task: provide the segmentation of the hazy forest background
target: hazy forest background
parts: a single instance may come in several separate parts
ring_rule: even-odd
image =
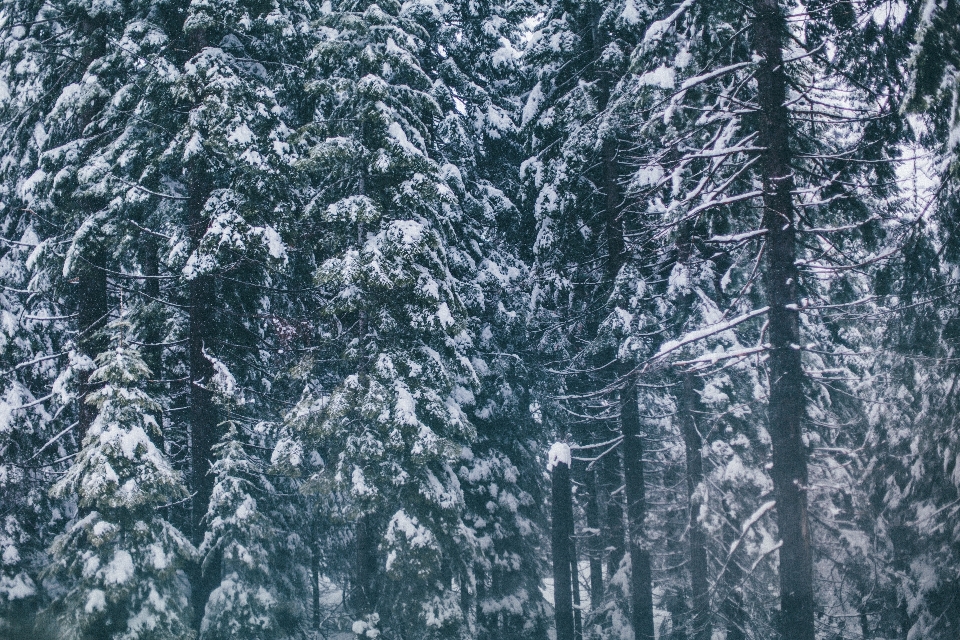
[[[957,640],[960,632],[960,1],[939,0],[0,0],[0,638],[16,640]]]

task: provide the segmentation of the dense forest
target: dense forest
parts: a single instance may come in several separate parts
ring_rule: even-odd
[[[0,0],[0,638],[15,640],[956,640],[960,635],[960,330],[960,1],[941,0]]]

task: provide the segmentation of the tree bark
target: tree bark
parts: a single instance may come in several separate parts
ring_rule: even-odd
[[[646,512],[643,460],[643,445],[641,437],[638,398],[634,378],[628,378],[622,395],[621,420],[625,490],[627,505],[629,547],[631,559],[631,614],[636,640],[655,640],[652,590],[652,574],[650,554],[645,547],[644,524]]]
[[[706,536],[699,520],[699,513],[703,498],[699,490],[704,479],[702,453],[702,438],[697,426],[695,416],[696,398],[695,381],[692,374],[686,372],[683,376],[679,407],[679,417],[685,443],[689,508],[689,535],[693,638],[697,640],[711,640],[712,630],[709,607],[708,563],[706,549]]]
[[[597,611],[601,606],[603,598],[604,584],[602,571],[603,561],[603,539],[601,533],[600,506],[600,483],[598,479],[598,473],[596,469],[587,469],[585,473],[585,485],[587,489],[586,515],[588,530],[586,536],[586,545],[589,558],[590,574],[590,607],[592,611]]]
[[[606,455],[601,464],[600,469],[603,495],[608,499],[603,505],[604,527],[604,536],[607,570],[607,576],[612,577],[618,570],[626,552],[625,543],[626,535],[624,521],[623,493],[616,493],[623,485],[623,478],[620,451],[614,451]]]
[[[311,570],[312,592],[312,607],[313,629],[319,633],[321,624],[320,601],[319,583],[320,573],[320,557],[319,550],[316,543],[311,544]]]
[[[607,275],[612,285],[624,263],[626,256],[623,223],[621,213],[623,198],[620,187],[620,176],[618,154],[618,144],[616,139],[607,137],[604,141],[602,149],[605,201],[605,229],[607,245]]]
[[[571,517],[571,523],[569,539],[570,543],[570,557],[571,591],[573,607],[574,623],[574,640],[583,640],[582,610],[580,592],[579,567],[579,557],[576,544],[575,535],[575,528],[573,525],[573,520]]]
[[[159,396],[163,390],[160,381],[163,377],[162,364],[163,350],[162,343],[164,335],[162,318],[158,312],[160,299],[159,258],[156,238],[148,234],[144,234],[140,241],[143,274],[146,278],[143,284],[143,292],[145,299],[141,307],[146,310],[139,323],[141,327],[140,337],[146,345],[143,349],[143,358],[151,372],[151,379],[146,382],[148,391]],[[154,417],[159,427],[150,437],[161,451],[165,450],[163,429],[163,411],[158,409]],[[170,508],[167,507],[168,517]]]
[[[145,278],[142,289],[147,297],[144,306],[150,309],[157,308],[160,297],[159,262],[157,242],[155,238],[147,234],[141,240],[143,274]],[[143,329],[141,337],[146,344],[143,351],[144,360],[151,370],[154,379],[162,378],[162,348],[163,332],[158,318],[150,317],[147,324]]]
[[[219,418],[213,395],[209,388],[214,374],[213,362],[204,354],[213,348],[216,322],[215,310],[216,292],[214,277],[209,274],[201,274],[188,281],[189,301],[188,328],[189,362],[189,424],[193,499],[191,504],[192,518],[192,537],[195,545],[202,544],[205,528],[203,523],[212,493],[215,478],[210,474],[213,447],[219,440]],[[200,621],[208,597],[221,581],[221,561],[215,553],[203,559],[195,574],[193,583],[196,612]],[[207,195],[207,189],[195,188],[188,203],[188,222],[193,251],[197,249],[209,223],[202,214]]]
[[[758,143],[764,150],[760,165],[763,189],[763,225],[766,232],[765,263],[763,281],[768,307],[768,330],[770,345],[768,369],[770,392],[768,415],[773,455],[772,477],[782,546],[780,550],[780,575],[782,632],[784,640],[814,640],[814,601],[812,581],[812,558],[806,489],[808,480],[806,454],[802,440],[801,422],[804,411],[804,377],[801,365],[796,259],[795,214],[791,192],[794,184],[791,163],[789,113],[786,104],[787,77],[783,62],[783,44],[787,31],[785,18],[777,0],[756,0],[753,29],[754,47],[759,59],[756,75],[759,106]]]
[[[370,514],[364,514],[357,522],[355,538],[356,549],[355,568],[355,581],[352,606],[355,612],[361,617],[375,613],[378,599],[377,580],[377,573],[378,561],[376,552],[378,539],[374,517]]]
[[[552,551],[554,586],[554,600],[556,640],[575,640],[575,633],[572,594],[572,549],[573,517],[570,472],[569,466],[564,462],[557,462],[551,471],[552,485]]]
[[[78,275],[77,285],[78,317],[78,334],[77,345],[80,353],[93,360],[108,348],[108,338],[101,332],[106,324],[109,311],[108,304],[107,279],[103,252],[99,250],[85,259]],[[96,409],[85,401],[98,385],[90,383],[91,371],[82,371],[79,376],[78,438],[81,445],[86,434],[96,416]]]

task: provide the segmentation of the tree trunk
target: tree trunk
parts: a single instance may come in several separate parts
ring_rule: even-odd
[[[746,616],[742,589],[744,580],[743,571],[735,556],[728,561],[723,579],[729,587],[729,592],[723,604],[723,612],[726,623],[726,640],[746,640]],[[731,548],[739,536],[741,524],[724,500],[723,505],[727,522],[724,528],[723,540],[726,548]]]
[[[709,607],[708,563],[706,549],[706,536],[699,520],[699,514],[703,496],[699,490],[703,481],[702,438],[698,430],[695,418],[696,396],[694,375],[686,372],[683,376],[679,410],[679,417],[685,443],[689,508],[689,534],[693,640],[710,640],[712,634]]]
[[[602,573],[603,555],[603,539],[601,535],[600,506],[600,483],[598,479],[598,473],[596,469],[587,469],[585,473],[585,485],[588,492],[586,506],[586,515],[588,531],[586,533],[586,545],[589,558],[590,574],[590,607],[592,611],[597,611],[601,606],[603,598],[603,577]]]
[[[158,381],[163,378],[162,364],[163,348],[161,343],[164,337],[162,318],[158,312],[160,296],[159,263],[158,250],[156,238],[146,233],[140,240],[143,274],[146,278],[143,284],[143,294],[146,298],[141,306],[146,310],[140,322],[141,328],[140,337],[145,344],[143,351],[143,358],[151,372],[151,379],[146,382],[147,389],[153,395],[159,396],[163,391],[162,384]],[[163,412],[159,409],[154,416],[158,426],[157,432],[149,435],[161,452],[165,449],[163,429]],[[169,507],[167,511],[169,519]]]
[[[579,559],[575,537],[575,528],[571,517],[571,523],[569,539],[570,541],[571,574],[571,591],[573,607],[574,623],[574,640],[583,640],[582,612],[580,592],[579,569]]]
[[[205,529],[203,521],[207,511],[214,483],[210,470],[212,465],[212,449],[219,439],[219,416],[210,387],[214,373],[213,364],[206,355],[213,347],[216,319],[215,310],[216,290],[213,275],[202,274],[188,281],[189,300],[188,333],[189,355],[189,424],[193,498],[191,506],[192,514],[192,536],[195,546],[202,543]],[[201,621],[206,600],[221,581],[221,562],[215,553],[202,560],[193,579],[194,601],[198,617]],[[188,204],[188,220],[193,250],[196,250],[206,230],[208,222],[202,214],[207,194],[206,189],[195,189]]]
[[[557,462],[553,467],[551,474],[552,482],[552,551],[554,586],[554,600],[556,635],[556,640],[575,640],[575,633],[572,596],[572,546],[573,519],[570,468],[565,462]]]
[[[612,577],[618,570],[626,552],[625,545],[625,535],[623,493],[619,491],[623,485],[623,478],[620,451],[613,451],[602,459],[600,469],[603,495],[607,497],[604,507],[604,538],[607,568],[607,576]]]
[[[636,640],[653,640],[655,636],[652,591],[652,575],[650,555],[644,544],[645,538],[643,529],[646,512],[643,461],[643,446],[641,438],[638,398],[634,379],[628,378],[623,394],[621,409],[621,424],[623,439],[623,456],[625,487],[627,506],[629,547],[631,559],[631,614]]]
[[[141,240],[143,273],[145,280],[143,284],[143,291],[147,299],[143,305],[152,310],[157,308],[160,297],[159,263],[158,250],[156,238],[145,233]],[[143,351],[144,360],[151,370],[152,378],[157,379],[162,378],[162,348],[163,332],[159,317],[148,317],[141,336],[146,345]]]
[[[355,570],[355,581],[352,606],[356,614],[361,617],[375,613],[378,598],[377,581],[377,573],[378,561],[376,552],[378,539],[374,517],[370,514],[364,514],[357,522],[355,538],[356,547]]]
[[[313,628],[315,631],[319,632],[321,624],[320,599],[319,583],[320,573],[320,555],[316,543],[311,544],[311,569],[312,591],[312,606]]]
[[[607,274],[612,285],[624,263],[626,256],[623,223],[621,213],[621,207],[623,199],[620,187],[620,177],[618,155],[618,144],[616,139],[607,137],[603,142],[602,153],[606,215],[605,220],[605,228],[607,244]]]
[[[105,261],[102,251],[97,251],[95,255],[86,258],[78,276],[77,286],[78,316],[78,336],[77,343],[80,353],[93,360],[108,348],[108,338],[101,332],[107,322],[108,306],[107,278],[105,268]],[[96,416],[96,409],[86,402],[87,398],[98,386],[89,382],[92,371],[82,371],[79,376],[79,403],[77,432],[80,445]]]
[[[214,480],[210,473],[213,446],[218,442],[218,416],[212,392],[209,388],[214,374],[213,364],[204,353],[212,348],[212,336],[215,319],[211,302],[216,297],[213,276],[201,275],[192,280],[189,285],[191,302],[189,318],[190,374],[190,412],[191,453],[194,497],[193,502],[193,530],[196,543],[202,541],[204,527],[202,521],[208,507]]]
[[[815,640],[811,542],[807,510],[806,486],[808,481],[806,455],[802,440],[801,421],[804,411],[804,378],[801,365],[796,259],[795,216],[792,199],[793,182],[789,141],[790,129],[789,113],[786,104],[786,74],[783,64],[783,42],[787,32],[785,18],[777,0],[756,0],[753,30],[754,48],[760,59],[756,73],[759,108],[759,145],[765,149],[761,158],[763,193],[763,223],[766,233],[764,287],[769,308],[768,323],[770,348],[768,370],[770,390],[768,415],[773,455],[772,475],[780,539],[780,575],[782,631],[784,640]]]

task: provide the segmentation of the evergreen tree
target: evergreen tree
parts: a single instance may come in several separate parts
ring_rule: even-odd
[[[250,453],[243,434],[234,424],[216,447],[217,459],[211,470],[216,479],[208,513],[209,526],[200,553],[206,557],[215,557],[222,560],[222,579],[207,601],[200,634],[201,638],[282,638],[296,636],[296,622],[306,617],[302,611],[306,604],[302,599],[305,586],[304,566],[295,559],[304,550],[295,529],[296,521],[278,505],[269,505],[277,490],[267,479],[263,463]]]
[[[153,416],[157,408],[154,401],[139,386],[150,373],[137,350],[128,344],[124,325],[112,324],[114,347],[97,357],[97,368],[90,377],[99,387],[88,399],[97,412],[74,464],[52,490],[54,496],[76,498],[77,516],[51,546],[52,563],[45,573],[60,585],[46,613],[57,621],[58,634],[65,638],[193,638],[185,570],[196,552],[185,536],[161,515],[160,507],[187,496],[184,480],[152,441],[159,427]]]
[[[759,470],[770,446],[777,508],[782,606],[779,621],[756,615],[748,624],[762,626],[767,619],[787,637],[814,637],[814,608],[827,619],[853,607],[860,595],[832,590],[813,604],[814,539],[836,538],[856,510],[867,508],[854,488],[856,474],[844,475],[837,469],[861,464],[853,453],[867,434],[859,397],[845,382],[863,376],[865,363],[854,356],[870,335],[859,331],[836,305],[857,305],[867,294],[867,279],[851,274],[852,265],[870,265],[880,259],[885,217],[894,222],[897,202],[892,181],[898,126],[891,108],[881,108],[873,118],[861,118],[857,109],[896,101],[896,84],[874,20],[816,5],[788,20],[785,7],[763,4],[748,9],[680,4],[655,15],[631,61],[635,72],[616,100],[638,117],[634,126],[637,162],[628,193],[642,222],[634,236],[637,252],[624,286],[621,318],[612,317],[613,326],[637,323],[621,341],[633,351],[641,371],[655,373],[666,363],[702,370],[701,402],[766,410],[767,424],[727,423],[715,444],[722,450],[740,439],[736,448]],[[760,500],[745,511],[717,505],[736,530],[757,525],[765,510]],[[836,583],[829,571],[836,548],[817,547],[817,580]],[[788,367],[755,379],[744,367],[759,353],[764,367]],[[742,593],[731,593],[734,613],[727,629],[735,629],[744,619]],[[850,554],[844,567],[853,573],[867,555]],[[805,509],[810,500],[819,506],[813,532]],[[819,451],[812,473],[807,468],[808,446]],[[842,102],[832,97],[841,90],[853,96]],[[768,320],[761,326],[751,321],[762,314]],[[676,407],[683,409],[683,394],[677,394]],[[717,569],[725,575],[731,557]],[[755,207],[762,200],[766,219]],[[800,421],[809,431],[801,438]],[[787,175],[795,186],[784,187]]]
[[[445,6],[414,2],[403,5],[387,3],[332,7],[319,24],[322,40],[311,58],[311,91],[316,100],[316,120],[301,133],[311,150],[305,170],[319,178],[305,221],[306,236],[316,239],[321,312],[320,338],[332,345],[338,364],[320,369],[290,421],[303,425],[309,449],[316,445],[327,465],[319,478],[348,493],[355,509],[357,557],[352,602],[359,625],[376,613],[383,632],[406,634],[417,628],[444,635],[462,634],[470,617],[450,583],[465,597],[472,587],[469,567],[474,551],[462,521],[463,491],[457,476],[461,449],[475,439],[476,429],[467,412],[475,403],[480,379],[474,359],[479,330],[471,316],[486,305],[475,275],[485,256],[482,236],[463,204],[464,176],[441,152],[454,125],[439,126],[455,108],[454,98],[436,74],[440,54],[430,43],[445,14]]]
[[[957,62],[960,45],[955,4],[910,3],[886,17],[903,41],[902,58],[909,58],[910,75],[905,98],[915,139],[910,147],[918,156],[908,183],[915,195],[907,210],[916,221],[904,235],[898,257],[877,274],[876,289],[890,318],[882,333],[883,355],[875,360],[874,371],[885,383],[878,391],[880,405],[871,414],[869,481],[874,505],[883,516],[878,534],[888,543],[889,571],[880,573],[873,582],[880,585],[887,597],[869,609],[866,623],[880,632],[911,637],[947,638],[960,626],[953,604],[958,595],[955,518],[958,491],[954,418],[956,369],[953,360],[956,345],[955,286],[957,255]]]

